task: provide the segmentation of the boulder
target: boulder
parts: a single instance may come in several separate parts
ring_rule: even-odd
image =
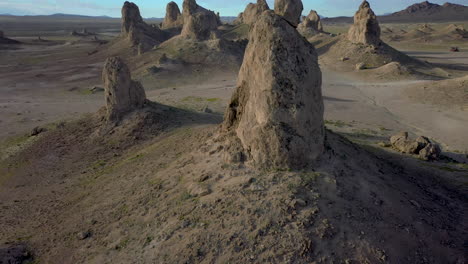
[[[275,13],[283,17],[289,22],[292,26],[297,27],[300,22],[301,17],[303,9],[303,7],[302,0],[275,0],[274,9]]]
[[[400,132],[399,134],[395,135],[390,138],[390,142],[395,149],[403,153],[412,154],[417,154],[421,148],[420,149],[419,143],[409,140],[408,132]]]
[[[128,40],[132,47],[137,47],[141,45],[145,51],[150,49],[157,45],[166,40],[166,36],[164,32],[160,29],[156,27],[153,27],[145,23],[142,18],[138,7],[136,4],[126,1],[122,9],[122,25],[121,34],[123,38]]]
[[[4,243],[0,244],[0,263],[10,264],[27,263],[32,263],[36,262],[36,261],[32,252],[27,246],[23,244],[11,243],[7,243],[3,244]]]
[[[267,0],[257,0],[257,4],[251,3],[249,3],[246,8],[244,12],[239,15],[239,22],[237,23],[242,23],[250,25],[257,21],[258,17],[265,11],[270,9],[266,1]]]
[[[311,34],[316,34],[322,32],[323,32],[323,28],[322,24],[320,20],[320,17],[315,10],[311,10],[308,16],[304,18],[302,22],[299,24],[297,29],[302,35]]]
[[[183,19],[179,7],[176,3],[172,1],[172,2],[168,3],[166,9],[166,15],[163,22],[162,23],[162,28],[164,29],[182,27],[183,25]]]
[[[107,113],[107,120],[112,121],[118,121],[127,113],[144,106],[146,101],[146,95],[144,89],[140,83],[132,80],[130,70],[120,57],[111,57],[106,60],[103,71],[102,76],[104,84]]]
[[[36,136],[42,133],[47,131],[47,129],[42,127],[35,127],[35,129],[34,127],[30,133],[30,136]]]
[[[441,150],[439,146],[437,144],[429,143],[419,152],[419,158],[427,161],[431,161],[440,159],[441,155]]]
[[[427,137],[423,136],[419,136],[416,140],[416,142],[424,146],[425,146],[431,143],[431,142]]]
[[[88,90],[93,94],[101,92],[104,92],[105,90],[104,88],[97,86],[94,86]]]
[[[206,40],[210,38],[212,32],[217,30],[220,22],[216,14],[212,11],[206,9],[198,5],[195,0],[184,0],[183,7],[183,19],[184,23],[181,35],[186,37],[195,39],[200,40]]]
[[[366,67],[364,63],[357,63],[355,67],[355,70],[358,71],[366,69]]]
[[[390,142],[393,147],[397,150],[403,153],[419,155],[420,158],[424,160],[435,160],[440,158],[441,151],[440,147],[436,144],[431,142],[427,137],[420,136],[414,140],[410,140],[407,132],[401,132],[395,135],[390,138]]]
[[[237,161],[245,161],[255,167],[264,168],[300,169],[308,166],[316,161],[324,151],[324,123],[323,118],[324,108],[321,88],[322,77],[318,62],[317,54],[312,44],[302,37],[293,26],[280,16],[271,11],[265,11],[258,19],[250,31],[248,44],[238,78],[237,88],[226,111],[222,130],[232,136],[228,146],[235,146],[230,156],[230,160]]]
[[[374,45],[378,46],[382,42],[380,38],[381,31],[376,15],[370,7],[370,5],[367,1],[363,1],[359,8],[354,17],[354,23],[349,30],[347,37],[352,43],[370,45]]]

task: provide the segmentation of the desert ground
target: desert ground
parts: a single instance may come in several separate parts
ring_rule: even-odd
[[[212,40],[200,44],[174,38],[146,52],[124,46],[120,40],[121,20],[55,17],[23,19],[0,15],[0,27],[7,37],[22,43],[0,45],[0,260],[16,250],[34,263],[444,263],[465,263],[467,226],[468,140],[468,39],[446,33],[455,26],[468,28],[468,22],[406,23],[381,24],[382,38],[388,46],[421,64],[402,72],[383,66],[355,68],[354,59],[342,54],[330,54],[334,45],[349,31],[350,23],[324,23],[323,32],[307,39],[316,47],[322,78],[324,121],[330,146],[337,154],[323,154],[331,163],[322,163],[310,172],[276,169],[258,171],[248,166],[230,164],[221,157],[215,136],[238,85],[238,76],[243,56],[237,45],[247,40],[249,31],[244,25],[225,24],[219,28],[220,35],[229,40],[228,48]],[[126,61],[134,79],[141,83],[151,104],[151,113],[135,113],[113,128],[102,127],[101,123],[106,104],[102,73],[106,58],[119,55]],[[389,146],[390,137],[402,131],[409,132],[410,137],[425,136],[441,147],[443,159],[428,162],[397,151]],[[160,61],[163,54],[169,56],[169,63]],[[84,29],[91,34],[71,34]],[[160,20],[149,20],[146,24],[159,24]],[[451,47],[458,47],[459,52],[451,52]],[[423,28],[431,31],[419,35]]]
[[[102,91],[91,91],[93,87],[102,87],[101,72],[105,57],[88,55],[102,45],[93,40],[85,40],[62,33],[63,29],[55,32],[54,23],[47,21],[42,27],[44,42],[37,43],[37,30],[33,29],[29,34],[23,30],[18,38],[26,43],[15,49],[3,49],[1,56],[1,97],[2,129],[0,136],[2,140],[20,137],[36,126],[41,126],[71,118],[76,118],[83,114],[94,112],[104,105]],[[449,102],[441,105],[415,101],[408,95],[411,85],[428,82],[425,80],[363,80],[361,73],[349,72],[337,72],[322,65],[324,75],[323,88],[326,106],[325,114],[331,129],[350,128],[348,132],[366,132],[384,137],[398,131],[410,131],[415,134],[427,135],[443,144],[448,151],[468,152],[468,143],[463,136],[468,134],[466,105],[453,105]],[[143,83],[151,100],[165,104],[200,111],[208,107],[221,116],[236,85],[238,69],[220,70],[213,66],[207,67],[194,65],[183,70],[183,74],[174,73],[169,70],[149,76],[146,72],[137,74],[136,78]],[[468,70],[468,43],[464,40],[459,42],[429,44],[389,42],[393,46],[411,56],[441,66],[439,74],[432,77],[439,80],[440,75],[448,75],[452,78],[465,75]],[[102,30],[102,39],[108,41],[113,37],[120,26],[117,21],[110,29],[105,27],[96,30]],[[330,32],[345,32],[350,25],[329,25]],[[458,46],[461,50],[458,54],[449,51],[450,46]],[[396,24],[387,27],[408,29],[409,25]],[[430,25],[436,28],[442,28],[450,23]],[[336,122],[347,124],[340,127],[333,126]],[[69,25],[71,30],[80,26]]]

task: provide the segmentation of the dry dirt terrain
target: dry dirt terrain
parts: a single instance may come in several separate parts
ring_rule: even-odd
[[[176,37],[144,53],[138,48],[125,48],[120,38],[120,20],[104,19],[97,22],[79,18],[63,22],[63,18],[52,18],[38,26],[34,19],[20,21],[10,17],[0,17],[0,22],[9,38],[17,40],[22,44],[0,46],[0,264],[16,258],[31,263],[455,263],[466,263],[468,160],[468,72],[468,40],[455,37],[441,43],[428,38],[395,38],[395,32],[408,32],[425,24],[384,24],[383,37],[389,48],[421,63],[414,67],[386,65],[356,70],[354,62],[329,53],[350,25],[334,23],[323,26],[326,33],[308,40],[317,47],[322,75],[325,127],[325,149],[315,167],[302,170],[275,168],[259,170],[226,160],[219,130],[225,112],[238,85],[237,78],[242,61],[248,27],[225,25],[218,29],[228,42],[210,39],[203,42],[190,41]],[[105,122],[105,95],[102,73],[105,60],[114,55],[122,56],[132,72],[132,77],[143,85],[149,102],[114,125]],[[442,147],[442,159],[430,162],[421,160],[414,156],[398,153],[388,145],[389,137],[405,130],[413,137],[423,135]],[[453,23],[433,23],[428,26],[439,32]],[[84,26],[92,35],[71,35],[72,30],[80,31]],[[449,52],[452,46],[459,46],[460,52]],[[167,54],[168,62],[161,61]]]
[[[104,57],[88,55],[100,45],[95,43],[63,43],[59,41],[45,45],[25,44],[15,48],[2,51],[1,80],[1,117],[0,121],[3,128],[0,134],[2,140],[21,136],[37,126],[45,125],[96,111],[103,105],[103,95],[101,90],[92,91],[93,86],[102,87],[101,73]],[[324,74],[324,90],[326,109],[325,114],[330,123],[343,121],[348,124],[353,123],[354,130],[370,129],[379,133],[387,131],[386,136],[394,132],[402,130],[430,136],[446,146],[447,150],[464,152],[468,151],[468,143],[463,136],[467,134],[466,103],[466,89],[458,98],[462,101],[454,105],[449,101],[442,105],[428,102],[415,102],[406,93],[406,89],[419,83],[424,84],[427,80],[410,80],[370,81],[362,80],[362,73],[341,73],[322,67]],[[167,70],[150,76],[143,72],[139,77],[147,91],[149,99],[166,104],[202,112],[207,107],[218,113],[222,114],[236,84],[237,70],[219,70],[214,67],[191,66],[183,69]],[[429,51],[404,50],[407,54],[440,65],[456,67],[455,74],[460,75],[468,71],[468,50],[463,48],[461,52],[455,53],[440,49]],[[451,70],[439,68],[445,74]],[[183,71],[182,77],[178,71]]]

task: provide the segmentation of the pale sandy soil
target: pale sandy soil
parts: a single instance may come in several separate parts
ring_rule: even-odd
[[[0,54],[1,61],[0,74],[0,124],[2,128],[0,132],[0,140],[10,137],[20,135],[39,125],[42,125],[78,116],[84,113],[96,111],[104,99],[86,94],[82,89],[88,89],[92,86],[100,83],[99,77],[102,63],[94,60],[88,60],[86,52],[94,47],[90,45],[63,45],[45,46],[23,45],[17,50],[2,50]]]
[[[354,83],[352,86],[355,95],[362,94],[362,103],[361,107],[365,107],[366,111],[360,112],[355,111],[360,107],[354,106],[348,109],[350,117],[353,117],[358,120],[366,120],[376,124],[380,124],[385,127],[394,129],[407,130],[419,135],[425,135],[445,145],[451,150],[455,150],[468,151],[468,143],[465,135],[468,135],[468,117],[465,111],[455,108],[446,109],[436,106],[411,102],[406,98],[402,94],[407,85],[415,83],[415,81],[408,82],[378,83]],[[344,86],[335,86],[334,90],[325,90],[325,94],[330,93],[343,94],[341,90]],[[335,112],[337,108],[333,109],[328,108],[331,112]],[[340,113],[336,112],[335,115],[341,117]]]
[[[414,134],[428,136],[445,145],[449,150],[468,151],[468,142],[465,137],[468,133],[468,118],[465,111],[455,108],[445,109],[435,106],[411,102],[404,96],[403,91],[407,86],[420,81],[414,81],[383,83],[368,83],[360,81],[350,76],[322,69],[323,73],[323,93],[325,101],[325,118],[332,123],[343,120],[344,124],[336,128],[341,131],[350,133],[371,132],[383,141],[390,135],[399,131],[408,131]],[[178,87],[176,91],[170,88],[148,91],[149,99],[164,103],[181,106],[189,106],[200,110],[207,106],[214,111],[222,113],[227,102],[235,87],[235,76],[230,76],[227,72],[223,77],[217,76],[207,83]],[[206,100],[218,98],[215,103]]]

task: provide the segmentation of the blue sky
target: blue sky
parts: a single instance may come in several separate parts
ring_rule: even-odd
[[[8,13],[18,15],[43,15],[57,13],[77,14],[94,16],[105,15],[115,17],[120,17],[120,9],[124,1],[122,0],[0,0],[0,14]],[[303,13],[308,13],[309,9],[314,9],[318,11],[320,15],[329,17],[338,16],[352,16],[362,0],[303,0],[305,9]],[[222,16],[235,16],[244,9],[247,4],[257,0],[199,0],[196,2],[205,7],[220,12]],[[420,2],[423,0],[368,0],[377,14],[382,14],[401,10],[414,3]],[[163,17],[165,12],[165,5],[171,0],[134,0],[140,7],[143,17]],[[467,5],[468,0],[453,0],[450,2]],[[433,0],[430,2],[441,4],[448,0]],[[274,0],[267,0],[272,8]],[[174,0],[181,6],[183,0]]]

